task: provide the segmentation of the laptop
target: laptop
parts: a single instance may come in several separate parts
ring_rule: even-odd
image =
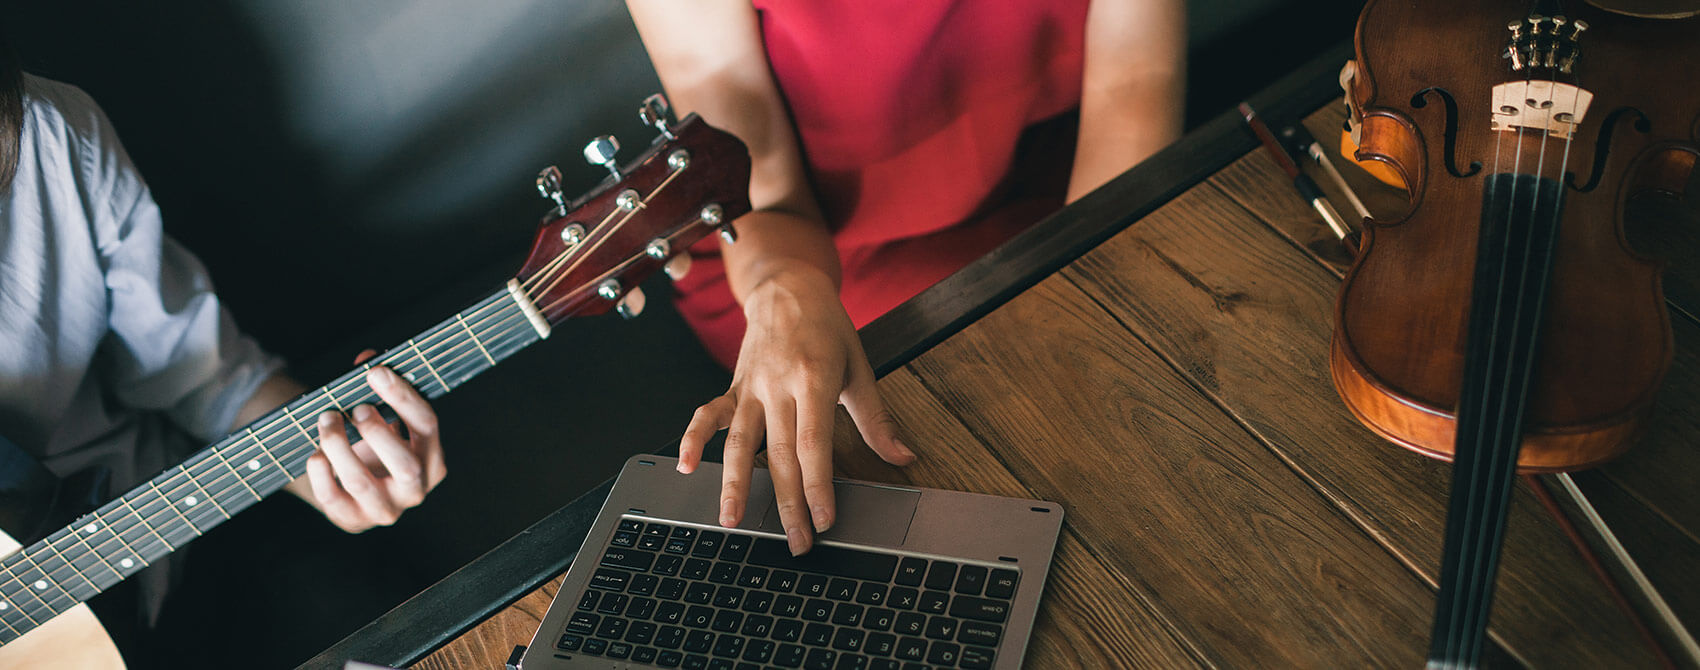
[[[660,668],[722,669],[785,668],[880,670],[922,668],[1009,669],[1020,668],[1063,520],[1062,507],[1048,502],[835,479],[838,520],[803,557],[789,555],[767,470],[756,468],[751,484],[749,512],[738,529],[721,528],[717,522],[721,465],[705,462],[690,476],[675,471],[676,459],[641,454],[628,460],[519,664],[520,670]]]

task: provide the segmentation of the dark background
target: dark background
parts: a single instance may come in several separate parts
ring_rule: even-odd
[[[180,2],[12,2],[0,3],[0,22],[30,72],[79,85],[104,106],[164,211],[169,232],[202,257],[238,323],[288,360],[296,377],[314,386],[343,371],[362,348],[386,349],[496,288],[517,268],[544,207],[531,184],[539,167],[559,162],[569,195],[585,191],[607,173],[577,159],[584,140],[610,132],[637,148],[653,135],[636,120],[636,104],[659,87],[622,4],[608,0],[418,0],[192,0]],[[114,625],[133,667],[286,667],[306,658],[615,473],[629,453],[671,449],[694,406],[723,391],[728,375],[709,359],[665,300],[665,280],[651,280],[649,311],[633,322],[605,316],[565,324],[552,337],[438,402],[451,474],[429,499],[394,526],[355,536],[343,535],[291,496],[279,496],[214,530],[185,553],[188,579],[168,604],[159,630],[133,637]],[[1193,0],[1188,122],[1211,117],[1334,43],[1349,38],[1358,2]],[[122,587],[95,602],[109,620],[127,608]]]

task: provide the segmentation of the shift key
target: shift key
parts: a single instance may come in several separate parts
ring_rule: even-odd
[[[978,597],[958,595],[952,601],[949,611],[950,615],[954,617],[1001,623],[1007,618],[1009,604],[1005,601],[993,600]]]
[[[654,554],[634,549],[616,548],[609,548],[602,558],[600,564],[605,567],[620,568],[642,572],[649,569],[654,559]]]

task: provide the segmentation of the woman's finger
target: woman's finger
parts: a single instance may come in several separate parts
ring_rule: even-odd
[[[318,425],[320,436],[320,450],[328,459],[341,486],[358,504],[363,511],[363,516],[381,524],[392,523],[397,515],[388,497],[366,465],[356,456],[345,435],[341,415],[333,411],[328,411],[320,415]]]
[[[729,427],[735,408],[735,403],[730,392],[699,407],[694,413],[680,442],[678,467],[679,471],[687,474],[694,471],[699,464],[703,450],[707,442],[718,432]]]

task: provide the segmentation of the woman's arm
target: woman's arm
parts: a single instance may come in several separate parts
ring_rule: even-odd
[[[1187,30],[1184,0],[1092,0],[1088,15],[1078,144],[1067,197],[1071,203],[1179,138],[1182,129],[1184,100]]]

